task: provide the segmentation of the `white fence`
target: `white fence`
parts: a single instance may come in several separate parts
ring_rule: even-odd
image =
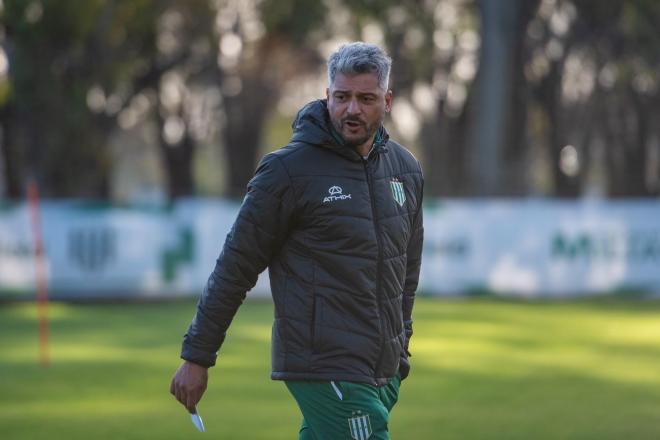
[[[425,290],[436,293],[484,291],[513,295],[534,296],[566,296],[627,291],[660,292],[660,202],[640,201],[608,201],[492,200],[488,201],[448,201],[426,210],[424,261],[422,271],[422,285]]]
[[[431,202],[425,209],[425,243],[420,288],[425,294],[440,295],[485,292],[507,295],[540,296],[570,296],[626,291],[660,292],[660,201],[455,200]],[[193,199],[179,202],[167,210],[94,206],[73,202],[46,202],[40,207],[49,290],[57,298],[132,296],[144,297],[198,295],[211,271],[238,209],[238,204],[217,200]],[[32,234],[27,204],[0,207],[0,297],[24,297],[34,295],[35,283]],[[269,288],[265,273],[251,295],[269,295]]]

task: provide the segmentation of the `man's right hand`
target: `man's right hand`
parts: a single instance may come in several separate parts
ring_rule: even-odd
[[[171,382],[170,388],[170,392],[180,403],[186,407],[189,412],[194,412],[195,406],[201,399],[207,387],[208,377],[208,370],[207,368],[188,361],[184,361],[176,372]]]

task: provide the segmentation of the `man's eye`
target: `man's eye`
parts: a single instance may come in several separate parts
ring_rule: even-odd
[[[339,101],[344,101],[346,99],[346,95],[338,94],[340,95],[335,95],[335,99]]]

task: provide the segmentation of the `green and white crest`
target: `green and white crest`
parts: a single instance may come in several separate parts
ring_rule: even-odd
[[[395,178],[395,179],[391,180],[390,183],[391,188],[394,199],[400,206],[403,206],[406,200],[405,191],[403,182],[402,182]]]
[[[359,440],[368,440],[372,433],[372,429],[369,416],[368,414],[363,415],[359,412],[353,413],[353,417],[348,419],[349,428],[351,435],[352,439]]]

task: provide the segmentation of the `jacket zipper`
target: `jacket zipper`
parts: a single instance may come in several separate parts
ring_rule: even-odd
[[[362,159],[368,186],[369,195],[372,213],[372,219],[374,227],[374,231],[376,236],[377,250],[377,256],[376,289],[376,294],[378,306],[379,328],[380,335],[379,336],[380,340],[378,357],[375,368],[376,378],[381,374],[380,371],[384,341],[383,340],[384,331],[383,330],[383,322],[381,318],[382,304],[382,300],[380,292],[381,288],[380,286],[382,267],[382,247],[379,224],[376,216],[375,199],[372,178],[369,171],[368,161],[371,154],[369,154],[366,159]]]

